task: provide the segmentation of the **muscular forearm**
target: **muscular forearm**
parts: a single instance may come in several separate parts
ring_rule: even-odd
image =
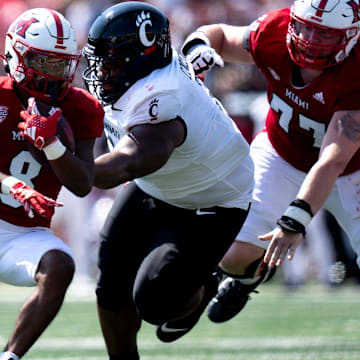
[[[241,26],[243,27],[229,25],[225,24],[214,24],[212,25],[206,25],[199,28],[196,30],[203,32],[207,36],[210,41],[210,46],[215,49],[218,54],[227,62],[238,62],[253,63],[252,56],[244,49],[243,44],[244,35],[247,29],[247,26]]]
[[[315,214],[322,207],[330,193],[338,177],[343,171],[343,167],[339,164],[323,161],[318,161],[312,168],[309,172],[304,181],[298,193],[297,198],[301,199],[307,202],[311,207],[313,214]]]
[[[73,193],[78,196],[85,196],[90,192],[94,182],[94,172],[93,165],[82,160],[81,160],[72,154],[67,151],[62,158],[52,161],[52,169],[57,177],[61,183]]]
[[[223,56],[222,52],[224,36],[223,28],[222,28],[221,24],[214,24],[212,25],[205,25],[200,27],[195,31],[199,31],[202,32],[206,35],[210,42],[211,47],[213,47],[216,51],[218,53]]]
[[[108,189],[119,185],[133,179],[133,177],[128,169],[126,157],[124,155],[121,160],[118,154],[111,153],[107,153],[98,157],[95,161],[95,178],[94,185],[99,188],[104,189]]]

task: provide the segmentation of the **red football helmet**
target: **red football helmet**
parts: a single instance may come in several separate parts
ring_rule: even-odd
[[[305,68],[316,69],[322,69],[333,66],[341,62],[347,57],[359,38],[360,30],[360,11],[359,0],[296,0],[292,6],[291,11],[287,37],[287,44],[290,55],[293,61],[298,65]]]
[[[70,24],[61,14],[53,10],[42,8],[36,8],[27,11],[20,15],[10,26],[6,35],[5,56],[9,74],[16,83],[30,95],[34,97],[48,102],[61,100],[67,92],[74,78],[77,67],[80,59],[81,53],[77,46],[75,33]]]

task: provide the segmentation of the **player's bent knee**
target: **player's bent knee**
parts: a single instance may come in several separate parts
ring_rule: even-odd
[[[36,279],[38,283],[42,281],[45,285],[52,284],[57,288],[67,288],[71,282],[75,271],[75,266],[74,261],[71,256],[61,251],[53,250],[45,254],[41,260],[36,274]]]
[[[172,244],[166,243],[156,249],[143,263],[136,278],[133,291],[133,298],[139,314],[143,320],[155,325],[158,325],[166,321],[174,316],[177,310],[181,308],[180,304],[184,302],[182,298],[181,283],[182,276],[184,265],[178,257],[178,249]]]
[[[136,297],[135,299],[135,303],[139,316],[144,320],[151,324],[155,325],[159,325],[166,321],[173,316],[173,311],[171,302],[164,301],[164,297],[160,294],[158,296],[146,297],[148,298]]]
[[[170,295],[167,290],[166,283],[162,282],[162,277],[157,277],[150,280],[149,278],[145,279],[141,282],[136,282],[134,287],[133,294],[134,303],[141,318],[146,321],[154,325],[158,325],[166,321],[169,316],[170,309],[168,304],[173,304],[169,297]]]

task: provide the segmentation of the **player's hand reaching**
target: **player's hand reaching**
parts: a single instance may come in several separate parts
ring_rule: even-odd
[[[36,113],[33,109],[34,109],[34,105],[33,98],[30,98],[28,110],[20,111],[20,117],[25,121],[18,124],[18,128],[21,130],[21,134],[31,143],[36,147],[41,150],[50,142],[46,141],[55,137],[57,132],[57,126],[59,119],[61,115],[61,108],[52,108],[49,113],[51,115],[47,117]]]
[[[268,263],[269,267],[280,266],[282,265],[285,259],[292,260],[294,256],[295,252],[297,248],[300,244],[303,239],[303,234],[299,232],[290,232],[278,227],[268,233],[260,236],[259,235],[259,239],[263,241],[270,241],[265,254],[264,258],[264,262]]]
[[[54,207],[58,207],[63,206],[63,204],[43,195],[39,192],[19,180],[14,185],[10,187],[9,192],[13,198],[20,202],[23,206],[25,211],[30,218],[34,217],[33,211],[46,218],[50,220],[51,217],[54,211]]]
[[[196,75],[203,74],[208,71],[215,66],[222,67],[224,66],[224,62],[220,55],[212,48],[205,44],[201,44],[193,47],[189,51],[186,57],[187,60],[192,64],[194,71]]]

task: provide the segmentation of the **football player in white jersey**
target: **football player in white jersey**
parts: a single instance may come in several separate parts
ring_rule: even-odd
[[[124,2],[108,8],[93,22],[83,53],[88,62],[83,77],[90,91],[103,102],[105,113],[105,130],[111,151],[96,159],[96,186],[105,189],[124,184],[103,228],[99,259],[100,274],[96,290],[99,317],[109,356],[113,360],[131,360],[140,359],[136,340],[142,319],[156,326],[158,338],[165,342],[175,341],[192,329],[217,290],[218,282],[215,272],[217,265],[233,241],[247,215],[253,184],[253,164],[249,154],[249,146],[220,103],[212,97],[188,64],[171,46],[168,18],[155,7],[141,2]]]

